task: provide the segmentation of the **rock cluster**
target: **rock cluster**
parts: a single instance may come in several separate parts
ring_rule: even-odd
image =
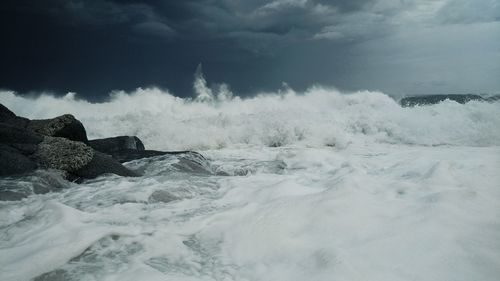
[[[7,176],[27,173],[37,169],[53,169],[65,171],[68,179],[77,180],[96,177],[103,174],[112,173],[123,176],[138,176],[137,173],[126,168],[117,160],[108,155],[110,151],[133,150],[140,150],[145,151],[144,146],[138,138],[125,136],[107,139],[89,141],[83,124],[70,114],[66,114],[52,119],[38,120],[31,120],[18,116],[0,103],[0,176]]]

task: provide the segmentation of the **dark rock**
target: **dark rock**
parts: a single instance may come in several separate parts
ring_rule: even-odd
[[[137,150],[126,149],[122,150],[116,151],[109,153],[112,157],[122,163],[140,159],[158,156],[165,155],[173,155],[190,154],[195,155],[199,158],[206,159],[202,155],[196,152],[190,151],[170,151],[170,152],[151,150]]]
[[[9,119],[5,121],[1,122],[2,123],[15,127],[22,128],[22,129],[26,128],[30,121],[29,119],[21,117],[17,117],[15,118]]]
[[[404,107],[411,107],[421,105],[431,105],[439,103],[448,100],[454,101],[458,103],[464,104],[471,101],[485,101],[485,99],[479,95],[469,94],[462,95],[456,94],[450,95],[427,95],[417,96],[405,97],[400,100],[400,105]]]
[[[43,141],[39,144],[37,149],[33,156],[33,157],[42,167],[46,168],[57,169],[71,172],[79,169],[91,162],[95,151],[90,147],[81,142],[72,141],[64,138],[56,137],[45,137]]]
[[[2,104],[0,104],[0,122],[2,122],[9,119],[17,117],[16,114],[11,111],[6,107]]]
[[[6,107],[4,105],[0,104],[0,123],[4,123],[12,126],[21,128],[25,128],[29,121],[29,119],[21,117],[16,116],[15,114]]]
[[[32,144],[36,144],[40,143],[43,139],[43,137],[35,133],[29,131],[22,128],[16,127],[9,124],[4,123],[0,123],[0,143],[7,143],[12,144],[10,143]]]
[[[88,164],[81,168],[77,170],[72,172],[73,175],[84,178],[94,178],[98,176],[103,174],[110,173],[116,174],[122,176],[129,176],[133,177],[135,176],[139,176],[137,173],[128,169],[122,165],[116,160],[110,156],[95,150],[92,160]]]
[[[171,153],[167,152],[151,150],[142,150],[126,149],[122,149],[122,150],[110,152],[111,153],[107,153],[113,157],[113,158],[122,163],[124,162],[128,162],[133,160],[151,157],[163,155]]]
[[[45,136],[60,137],[75,141],[86,142],[88,141],[85,129],[82,123],[73,116],[74,115],[66,114],[52,119],[36,120],[31,120],[28,125],[27,128],[32,131]]]
[[[9,146],[5,144],[0,144],[0,176],[19,174],[29,172],[34,170],[37,168],[37,164],[33,161],[14,148]]]
[[[36,144],[22,143],[11,143],[10,146],[20,151],[22,154],[27,155],[31,155],[37,151],[38,147]]]
[[[134,136],[118,136],[118,137],[90,140],[87,144],[98,151],[108,154],[122,150],[137,150],[141,151],[146,150],[142,142],[138,137]]]

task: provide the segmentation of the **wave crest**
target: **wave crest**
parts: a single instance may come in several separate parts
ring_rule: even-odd
[[[352,142],[381,142],[423,145],[464,145],[479,146],[500,145],[500,103],[470,102],[464,105],[449,101],[430,106],[407,108],[402,107],[390,97],[382,93],[365,91],[347,94],[323,87],[313,87],[302,93],[298,93],[289,88],[279,92],[262,94],[249,98],[233,97],[227,86],[222,85],[216,93],[210,92],[210,99],[183,99],[157,88],[140,88],[130,93],[116,91],[110,94],[109,102],[93,103],[80,99],[73,93],[60,97],[42,93],[36,97],[23,97],[11,91],[0,92],[0,101],[20,116],[31,118],[47,118],[67,113],[75,115],[86,126],[90,139],[120,135],[136,135],[142,139],[148,148],[154,149],[177,150],[191,149],[200,150],[208,149],[268,146],[334,146],[342,148]]]

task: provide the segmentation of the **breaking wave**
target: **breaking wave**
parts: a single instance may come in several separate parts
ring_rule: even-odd
[[[249,98],[234,97],[227,86],[223,84],[214,89],[208,88],[202,75],[195,83],[196,99],[185,99],[176,97],[167,91],[156,88],[141,88],[129,93],[117,91],[111,93],[108,101],[94,104],[78,97],[72,92],[60,98],[49,94],[41,94],[35,97],[25,97],[11,91],[0,91],[0,102],[21,116],[32,118],[47,118],[70,112],[81,120],[87,129],[90,139],[120,135],[138,135],[148,148],[169,150],[234,148],[268,146],[285,146],[314,147],[331,146],[342,148],[353,142],[379,142],[434,146],[439,145],[458,145],[479,146],[500,145],[500,102],[491,103],[472,101],[464,105],[451,101],[445,101],[435,105],[403,108],[392,98],[380,92],[361,91],[347,94],[334,89],[315,86],[300,94],[289,88],[272,93],[265,93]]]

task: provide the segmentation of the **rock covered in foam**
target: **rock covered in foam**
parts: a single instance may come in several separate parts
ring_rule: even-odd
[[[56,137],[45,137],[43,141],[39,144],[36,152],[34,153],[34,157],[41,166],[46,168],[57,169],[73,172],[87,165],[92,159],[94,155],[93,149],[81,142],[72,141],[64,138]]]
[[[59,191],[63,189],[71,187],[74,184],[66,180],[66,172],[59,170],[44,170],[40,169],[27,174],[10,175],[12,176],[0,178],[0,201],[8,201],[19,200],[34,194],[43,194],[54,191]]]
[[[132,160],[168,154],[179,154],[191,157],[180,157],[176,167],[180,170],[192,172],[209,172],[200,160],[205,160],[202,156],[196,153],[187,151],[169,152],[146,150],[141,140],[135,136],[121,136],[88,141],[85,129],[82,123],[72,115],[68,114],[50,119],[36,120],[31,120],[18,116],[3,105],[0,105],[0,145],[2,159],[7,159],[0,168],[0,175],[12,175],[30,172],[37,168],[61,170],[68,178],[78,180],[88,178],[94,178],[103,174],[111,173],[123,176],[138,176],[138,174],[119,163]],[[10,161],[16,165],[9,165]]]
[[[35,120],[31,120],[27,126],[28,129],[42,135],[47,136],[60,137],[75,141],[87,142],[88,140],[85,129],[82,123],[78,120],[71,114],[66,114],[51,119]]]

